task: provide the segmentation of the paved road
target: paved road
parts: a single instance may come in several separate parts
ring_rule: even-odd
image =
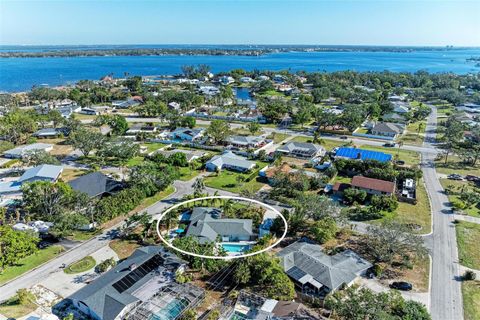
[[[460,274],[455,229],[453,222],[454,217],[449,206],[448,198],[445,194],[437,176],[434,164],[435,155],[428,152],[422,152],[422,169],[425,182],[431,201],[433,220],[433,234],[431,238],[432,269],[430,305],[430,311],[434,320],[459,320],[463,319],[463,308],[461,290],[461,283],[459,279]],[[424,146],[430,148],[435,141],[436,121],[436,109],[432,107],[432,112],[428,119],[426,129],[426,137]]]

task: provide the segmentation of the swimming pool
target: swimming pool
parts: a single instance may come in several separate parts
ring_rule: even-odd
[[[225,243],[220,245],[229,253],[239,253],[244,252],[250,249],[250,245],[246,244],[235,244],[229,243],[227,244]]]

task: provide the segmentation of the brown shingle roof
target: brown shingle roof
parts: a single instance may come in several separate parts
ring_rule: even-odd
[[[393,182],[387,181],[371,178],[360,176],[353,176],[351,184],[352,186],[367,189],[390,193],[394,193],[395,188],[395,184]]]

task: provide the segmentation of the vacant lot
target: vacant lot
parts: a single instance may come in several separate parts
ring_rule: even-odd
[[[21,304],[17,296],[14,296],[0,305],[0,315],[13,319],[17,319],[26,315],[36,310],[37,306],[34,302],[29,302],[25,304]]]
[[[444,158],[435,161],[436,168],[437,172],[445,174],[454,174],[454,173],[462,175],[468,175],[468,174],[480,176],[480,162],[475,165],[477,166],[472,166],[465,163],[459,158],[455,156],[450,155],[447,160],[446,164]]]
[[[412,123],[407,126],[407,132],[401,137],[401,141],[403,141],[405,145],[406,144],[415,145],[422,145],[423,143],[426,124],[426,121],[417,121],[419,122]]]
[[[463,221],[459,221],[456,226],[457,241],[459,252],[459,258],[460,264],[473,269],[480,270],[480,252],[478,244],[480,243],[480,224],[472,223]]]
[[[431,232],[431,212],[429,199],[422,179],[417,183],[417,203],[416,205],[403,202],[399,202],[399,205],[396,211],[391,213],[386,213],[384,218],[377,220],[371,222],[376,225],[385,219],[392,219],[404,224],[414,227],[413,232],[419,234],[426,234]]]
[[[54,245],[38,251],[37,253],[21,259],[15,266],[7,267],[5,271],[0,275],[0,285],[32,269],[37,267],[42,264],[52,259],[64,250],[60,245]]]
[[[465,320],[480,320],[480,281],[466,281],[462,282],[462,290],[463,298],[464,314]]]
[[[440,181],[444,189],[448,188],[452,188],[453,192],[458,193],[462,192],[462,190],[473,190],[473,185],[467,181],[458,181],[446,179],[440,179]],[[480,217],[480,210],[477,206],[473,205],[472,207],[465,209],[462,210],[463,213],[474,217]],[[450,194],[448,196],[450,202],[458,200],[458,195]]]

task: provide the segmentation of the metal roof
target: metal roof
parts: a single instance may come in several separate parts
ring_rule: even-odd
[[[381,152],[362,149],[345,147],[340,147],[337,151],[335,155],[336,157],[340,157],[353,159],[366,160],[374,160],[382,162],[392,161],[392,155]]]
[[[26,170],[23,175],[19,178],[18,182],[22,183],[29,180],[33,178],[40,178],[47,179],[56,180],[62,172],[63,171],[63,167],[54,165],[45,164]]]

